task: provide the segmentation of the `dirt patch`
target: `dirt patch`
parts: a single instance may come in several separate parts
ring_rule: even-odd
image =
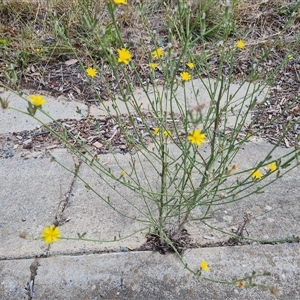
[[[117,153],[124,154],[129,152],[133,153],[138,150],[142,144],[148,145],[152,142],[154,137],[152,132],[156,126],[157,120],[149,113],[145,113],[142,118],[136,115],[122,115],[118,117],[105,116],[99,117],[89,116],[80,120],[72,119],[67,119],[59,120],[33,130],[26,130],[0,136],[0,157],[5,158],[10,158],[18,154],[25,159],[31,158],[44,157],[53,149],[66,147],[74,151],[87,152],[93,154],[96,160],[98,155],[110,153]],[[183,126],[179,116],[175,116],[176,121],[176,129],[179,133],[176,139],[182,138],[186,138],[183,130]],[[171,119],[167,124],[167,130],[174,131],[174,124]],[[172,142],[177,142],[174,138]],[[67,141],[67,144],[63,141]]]

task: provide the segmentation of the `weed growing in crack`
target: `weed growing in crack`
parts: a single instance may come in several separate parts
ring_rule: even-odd
[[[279,157],[274,154],[290,130],[290,122],[284,124],[277,141],[267,155],[257,158],[256,163],[240,165],[237,158],[251,137],[257,136],[275,120],[258,126],[248,117],[255,106],[266,102],[269,85],[278,74],[280,68],[293,58],[287,57],[279,63],[276,71],[259,70],[256,66],[268,58],[269,50],[265,50],[264,54],[255,56],[246,35],[242,38],[236,35],[236,24],[232,20],[238,1],[230,5],[228,0],[222,7],[221,19],[213,18],[212,12],[216,1],[204,1],[202,5],[180,0],[174,5],[167,5],[165,12],[165,30],[161,38],[149,22],[143,2],[132,5],[124,0],[107,1],[106,14],[109,18],[105,27],[109,34],[105,39],[97,26],[97,17],[84,2],[78,1],[77,9],[84,12],[81,22],[85,29],[80,41],[80,47],[76,47],[63,18],[53,15],[55,35],[80,66],[80,70],[96,96],[100,105],[112,122],[109,132],[104,132],[102,123],[97,120],[89,123],[98,133],[92,148],[85,141],[53,119],[56,129],[47,124],[42,125],[77,156],[82,165],[89,170],[89,176],[83,177],[78,169],[75,175],[102,201],[125,218],[141,224],[140,231],[148,231],[148,243],[161,252],[172,251],[177,254],[184,267],[200,278],[221,283],[230,283],[242,287],[258,286],[272,290],[274,288],[253,282],[257,277],[269,275],[267,273],[250,275],[230,282],[203,276],[203,272],[213,270],[213,263],[202,259],[199,266],[187,266],[183,253],[190,242],[186,228],[195,221],[209,227],[208,221],[215,207],[233,204],[253,194],[260,194],[266,187],[300,164],[298,145],[286,155]],[[44,229],[43,238],[47,243],[61,239],[105,242],[100,240],[86,238],[86,232],[75,238],[60,236],[59,223]],[[145,37],[139,37],[140,46],[126,37],[126,30],[132,20],[125,15],[134,12],[136,22],[141,24]],[[40,106],[46,102],[41,95],[29,96],[27,114],[38,119],[37,112],[48,114]],[[252,53],[256,60],[247,72],[240,71],[236,62],[246,51]],[[90,182],[90,177],[96,177],[111,190],[106,196],[97,185]],[[110,163],[103,163],[101,157],[103,147],[110,155]],[[247,239],[241,230],[230,234],[232,239]],[[14,84],[17,79],[14,67],[6,75]],[[214,39],[214,49],[206,50],[205,44],[208,39]],[[112,145],[115,139],[120,139],[122,148],[117,149]],[[26,64],[28,56],[22,55],[22,65]],[[44,50],[36,48],[35,55],[41,55]],[[110,101],[103,101],[103,94],[107,95]],[[58,163],[71,172],[63,163],[55,159]],[[7,103],[1,100],[2,107],[7,107]],[[299,46],[299,38],[292,47]],[[125,239],[124,235],[112,241]],[[121,199],[122,205],[118,203],[115,199]],[[80,48],[84,46],[84,57]],[[234,39],[227,39],[234,34]],[[113,83],[106,78],[113,78]]]

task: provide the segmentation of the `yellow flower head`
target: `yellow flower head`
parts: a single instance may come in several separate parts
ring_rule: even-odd
[[[164,130],[163,134],[167,137],[171,137],[172,136],[172,132],[168,130]]]
[[[155,135],[157,135],[159,133],[160,129],[161,128],[155,127],[153,133]]]
[[[259,179],[263,177],[263,175],[260,170],[255,170],[251,175],[253,179]]]
[[[191,75],[187,72],[181,72],[180,74],[181,78],[183,81],[187,81],[191,80]]]
[[[268,164],[268,166],[271,172],[275,171],[276,169],[277,171],[277,166],[275,162]]]
[[[157,68],[158,66],[158,64],[156,63],[150,63],[149,65],[152,70],[153,68],[153,70]]]
[[[152,52],[153,59],[154,58],[159,58],[163,56],[164,52],[164,50],[160,48],[157,48],[156,50]]]
[[[118,51],[118,56],[119,54],[118,61],[120,63],[129,64],[129,61],[132,57],[131,53],[125,48],[120,49],[116,50]]]
[[[114,4],[117,5],[122,4],[127,5],[127,0],[114,0]]]
[[[242,40],[238,40],[236,44],[237,48],[240,49],[244,49],[245,47],[245,45],[243,41]]]
[[[97,74],[97,70],[93,68],[87,68],[86,71],[87,75],[91,77],[95,77]]]
[[[187,68],[193,69],[194,67],[194,63],[190,62],[189,61],[186,65],[189,67]]]
[[[54,225],[50,225],[49,227],[44,228],[42,235],[42,238],[46,243],[51,244],[54,240],[56,243],[61,236],[59,229],[59,227],[55,227]]]
[[[290,54],[287,56],[289,60],[292,60],[293,58],[294,57]]]
[[[32,102],[35,107],[38,107],[46,103],[46,101],[43,96],[39,95],[31,95],[30,97],[29,95],[29,100]]]
[[[125,170],[122,170],[121,175],[121,177],[123,177],[127,174]]]
[[[202,269],[204,271],[209,271],[209,267],[207,262],[204,260],[203,259],[200,263],[200,269]]]
[[[39,53],[40,52],[40,48],[37,48],[36,47],[35,52]]]
[[[195,131],[189,133],[188,140],[189,140],[191,144],[197,144],[197,146],[199,146],[203,143],[205,142],[205,138],[206,138],[205,134],[201,133],[201,130],[197,129],[193,130]]]

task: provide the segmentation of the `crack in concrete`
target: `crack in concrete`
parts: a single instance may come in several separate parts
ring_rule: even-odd
[[[77,165],[74,161],[75,168],[74,169],[74,175],[68,189],[64,199],[59,202],[56,213],[55,217],[55,221],[53,222],[54,226],[59,226],[63,224],[68,221],[63,215],[63,214],[68,203],[75,183],[76,178],[78,174],[80,167],[82,163],[80,160],[78,164]],[[28,300],[32,300],[35,297],[34,286],[35,277],[37,276],[37,272],[38,268],[41,264],[40,263],[39,258],[44,258],[49,257],[51,256],[49,250],[51,245],[49,244],[46,254],[40,254],[42,255],[31,257],[36,259],[34,261],[30,266],[30,279],[27,283],[25,287],[25,291],[26,290],[24,299]],[[20,257],[19,259],[25,259]],[[28,259],[28,256],[25,258]]]
[[[26,286],[25,287],[26,292],[25,293],[25,298],[23,298],[27,300],[31,300],[35,297],[34,286],[35,277],[37,276],[37,271],[39,266],[41,265],[38,258],[35,258],[34,262],[30,265],[30,279]]]
[[[59,202],[56,213],[55,218],[55,222],[54,220],[53,225],[57,227],[63,225],[64,223],[69,221],[70,219],[64,217],[63,214],[69,202],[70,198],[75,182],[76,179],[82,163],[82,161],[78,161],[80,162],[77,165],[74,161],[75,168],[74,171],[74,175],[70,185],[64,199]]]

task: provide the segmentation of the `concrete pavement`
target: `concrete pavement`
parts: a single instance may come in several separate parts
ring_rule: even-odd
[[[16,154],[13,158],[0,159],[1,212],[0,217],[0,234],[1,238],[0,261],[0,299],[27,299],[25,287],[30,278],[30,267],[36,257],[40,257],[34,287],[36,299],[273,299],[269,292],[258,288],[247,289],[213,283],[193,278],[174,255],[168,254],[163,256],[157,253],[129,251],[139,247],[145,240],[145,232],[143,224],[122,217],[112,210],[90,191],[86,190],[84,183],[51,160],[51,155],[72,170],[77,162],[76,158],[65,149],[57,149],[36,158],[32,157],[26,160]],[[185,252],[185,259],[193,269],[197,269],[201,259],[208,260],[211,269],[206,276],[218,279],[235,279],[253,271],[261,272],[265,270],[271,272],[272,276],[262,278],[261,282],[276,286],[281,292],[277,299],[300,299],[300,290],[298,284],[300,259],[298,242],[270,245],[251,245],[192,249]],[[297,168],[269,187],[260,195],[255,194],[243,201],[215,208],[209,221],[212,226],[228,231],[235,229],[242,223],[244,212],[252,213],[252,220],[247,228],[249,235],[257,238],[273,240],[299,236],[300,209],[298,203],[300,171]],[[133,217],[141,217],[138,212],[139,207],[143,205],[139,198],[116,184],[115,193],[86,167],[83,163],[78,174],[99,191],[104,198],[109,196],[115,205]],[[44,227],[53,223],[58,212],[63,224],[60,231],[64,237],[76,237],[78,233],[86,232],[86,237],[92,239],[102,239],[102,243],[62,240],[48,247],[38,238]],[[273,146],[253,138],[235,158],[240,169],[252,167]],[[1,135],[9,132],[34,128],[37,124],[24,120],[22,115],[9,111],[1,111]],[[199,222],[189,224],[188,231],[199,244],[224,241],[228,237],[205,226]],[[54,103],[46,108],[50,113],[61,112],[59,118],[76,117],[74,111],[78,105],[84,111],[88,110],[83,104],[50,98],[48,103]],[[128,167],[132,157],[116,153],[119,164],[109,155],[101,155],[101,161],[107,163],[112,172],[118,173],[124,168]],[[139,163],[137,167],[142,177],[144,169],[151,173],[151,164],[146,160]],[[279,147],[273,155],[274,159],[290,151]],[[123,199],[133,199],[136,203],[136,209],[132,209]],[[132,234],[129,238],[114,243],[106,241]],[[18,105],[22,100],[10,95],[11,105]],[[155,186],[157,180],[156,176],[149,176],[150,180],[149,184]],[[104,113],[101,109],[94,107],[90,110],[95,114]],[[33,237],[25,239],[20,238],[25,233]],[[61,212],[63,201],[67,197],[68,201]],[[69,107],[69,111],[60,107]],[[12,117],[18,122],[11,122]]]
[[[271,272],[271,276],[264,277],[260,282],[277,286],[278,294],[276,298],[267,290],[256,288],[247,289],[231,285],[219,284],[193,278],[173,254],[162,255],[158,253],[146,252],[137,252],[81,255],[73,256],[67,255],[57,255],[39,260],[40,264],[35,279],[35,299],[124,299],[143,299],[147,300],[166,299],[174,300],[187,299],[255,299],[259,300],[272,299],[300,299],[299,277],[299,266],[300,262],[299,253],[299,244],[287,244],[283,245],[265,245],[207,248],[188,250],[184,257],[194,269],[198,268],[199,260],[204,258],[209,261],[211,269],[205,275],[212,278],[228,280],[249,274],[254,270],[262,272],[266,270]],[[30,278],[29,266],[35,261],[32,259],[0,261],[1,282],[0,287],[1,299],[23,299],[26,285]]]

